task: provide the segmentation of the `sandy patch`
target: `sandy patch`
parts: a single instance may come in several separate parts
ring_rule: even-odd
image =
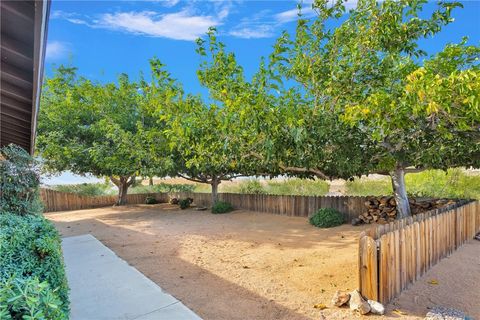
[[[151,206],[144,205],[53,213],[46,216],[53,220],[63,236],[69,236],[91,233],[120,256],[205,319],[263,319],[343,319],[366,318],[354,315],[347,309],[329,308],[325,310],[314,309],[314,305],[320,303],[328,304],[336,289],[351,290],[357,287],[357,241],[359,232],[364,228],[345,225],[330,229],[320,229],[310,226],[305,218],[289,217],[238,210],[229,214],[219,215],[191,210],[182,211],[171,205],[162,204]],[[398,307],[417,318],[423,310],[411,308],[407,303],[408,293],[400,298]],[[477,266],[476,284],[480,283]],[[441,287],[443,281],[439,275],[438,279]],[[392,318],[400,318],[393,314]]]

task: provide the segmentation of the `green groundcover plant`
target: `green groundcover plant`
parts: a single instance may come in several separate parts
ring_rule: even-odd
[[[342,214],[336,210],[331,208],[320,208],[309,220],[311,224],[317,227],[324,228],[328,228],[338,226],[344,223],[345,220]]]
[[[51,223],[43,217],[41,204],[38,195],[38,187],[39,181],[34,160],[21,148],[11,145],[0,150],[1,187],[0,232],[0,319],[30,319],[68,319],[69,310],[68,287],[65,274],[59,234]]]
[[[232,205],[230,203],[221,201],[217,201],[212,207],[212,213],[217,214],[227,213],[233,211],[234,209]]]

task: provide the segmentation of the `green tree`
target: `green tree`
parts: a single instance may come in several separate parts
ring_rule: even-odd
[[[295,35],[292,37],[285,32],[277,41],[272,58],[273,71],[294,84],[284,95],[294,93],[324,120],[327,114],[333,119],[315,130],[305,125],[309,122],[298,123],[297,130],[303,130],[303,138],[297,141],[308,141],[322,145],[326,136],[333,150],[341,150],[337,159],[313,158],[313,162],[307,162],[302,166],[304,155],[308,150],[300,149],[301,153],[293,153],[299,160],[297,171],[303,170],[309,174],[328,169],[328,159],[332,167],[339,163],[340,172],[326,170],[326,176],[346,173],[356,175],[368,172],[390,174],[400,217],[409,216],[410,212],[404,178],[405,173],[430,168],[443,168],[458,166],[479,166],[479,146],[479,48],[474,46],[467,46],[465,41],[455,45],[450,45],[436,55],[429,57],[418,46],[419,40],[433,36],[441,31],[442,27],[452,22],[451,12],[459,3],[440,2],[435,10],[428,16],[420,14],[426,0],[388,0],[378,3],[373,0],[360,0],[355,8],[345,17],[344,1],[338,1],[333,5],[327,0],[316,0],[312,5],[318,16],[311,20],[304,19],[300,14]],[[339,129],[340,139],[334,139],[330,136],[336,134],[332,126]],[[348,163],[353,164],[346,172],[342,168]]]
[[[45,163],[45,168],[49,171],[59,172],[69,170],[76,174],[92,174],[96,176],[108,176],[119,189],[118,205],[126,204],[128,188],[135,182],[135,177],[149,169],[149,163],[145,156],[148,152],[144,143],[145,126],[150,124],[141,106],[146,102],[139,84],[130,81],[126,75],[121,75],[116,83],[98,84],[77,76],[75,68],[59,67],[52,78],[47,79],[44,88],[40,110],[37,145],[38,150]]]
[[[223,181],[246,175],[253,175],[260,171],[260,162],[254,158],[243,156],[250,152],[255,140],[255,135],[245,131],[247,121],[251,125],[259,120],[253,117],[249,118],[245,111],[247,106],[256,105],[261,96],[254,91],[255,84],[245,80],[243,69],[236,61],[233,53],[226,52],[224,44],[216,40],[215,28],[210,28],[206,40],[199,39],[197,51],[203,60],[197,73],[200,83],[209,90],[209,99],[207,104],[200,97],[188,95],[165,111],[168,127],[167,131],[172,148],[177,175],[189,180],[202,183],[210,184],[212,189],[212,204],[218,201],[218,186]]]

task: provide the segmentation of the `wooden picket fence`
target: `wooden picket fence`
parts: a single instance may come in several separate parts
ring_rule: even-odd
[[[114,205],[117,200],[117,195],[101,196],[84,196],[72,193],[61,192],[49,189],[41,189],[40,194],[44,207],[44,212],[66,211],[73,210],[89,209],[110,206]],[[136,204],[145,203],[146,196],[153,196],[160,201],[167,201],[167,194],[127,194],[127,202],[130,204]]]
[[[365,209],[365,205],[366,197],[360,196],[309,196],[287,195],[249,194],[227,193],[219,193],[218,197],[220,201],[224,201],[232,204],[234,208],[252,211],[269,213],[281,215],[303,217],[308,217],[321,208],[331,208],[335,209],[343,214],[346,221],[350,222],[353,218],[357,218]],[[192,198],[197,205],[206,206],[211,206],[211,195],[208,193],[171,193],[170,196],[180,198]]]
[[[356,218],[364,209],[365,197],[351,196],[302,196],[280,195],[250,194],[220,193],[219,200],[229,202],[237,209],[241,209],[289,216],[308,217],[320,208],[333,208],[344,214],[345,219],[349,222],[352,218]],[[41,195],[45,208],[44,212],[87,209],[101,207],[110,206],[115,203],[117,196],[82,196],[77,194],[61,192],[47,189],[41,189]],[[167,202],[171,197],[183,198],[189,197],[194,199],[194,203],[200,206],[211,206],[211,197],[210,193],[157,193],[155,194],[129,194],[127,200],[128,204],[144,204],[146,196],[153,196],[158,200],[162,202]]]
[[[480,231],[480,201],[464,201],[448,207],[420,214],[385,225],[379,225],[366,232],[362,232],[359,241],[359,286],[361,294],[366,298],[384,303],[388,303],[442,259],[449,255],[466,242],[474,237],[476,233]]]

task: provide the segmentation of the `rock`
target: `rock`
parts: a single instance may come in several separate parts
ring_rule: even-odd
[[[337,290],[334,295],[332,299],[332,304],[338,307],[339,307],[347,303],[350,299],[350,294],[339,290]]]
[[[425,320],[459,320],[472,319],[468,317],[463,312],[455,309],[438,306],[437,306],[433,308],[426,314]]]
[[[385,307],[380,303],[376,301],[372,300],[368,300],[367,302],[369,305],[371,309],[370,312],[374,314],[383,315],[385,312]]]
[[[362,315],[369,313],[371,308],[367,301],[363,298],[358,290],[355,290],[350,293],[350,299],[349,301],[350,309],[359,313]]]
[[[355,218],[353,219],[352,219],[351,223],[354,227],[355,226],[362,224],[363,221],[359,218]]]

